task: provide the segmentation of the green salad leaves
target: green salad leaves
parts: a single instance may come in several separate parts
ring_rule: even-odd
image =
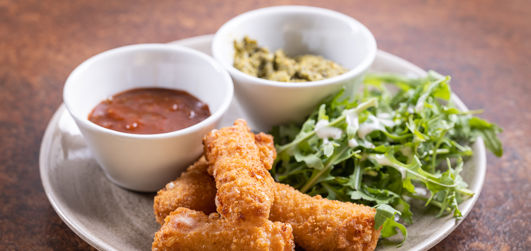
[[[502,156],[503,150],[497,135],[502,130],[495,125],[474,116],[479,111],[460,111],[451,102],[450,79],[430,70],[426,77],[411,79],[393,75],[367,75],[363,83],[363,90],[357,95],[348,95],[343,91],[323,101],[304,123],[283,125],[273,128],[272,133],[277,144],[277,158],[271,173],[277,181],[289,184],[303,192],[312,195],[319,194],[326,198],[365,204],[376,208],[375,224],[377,228],[382,226],[381,237],[386,238],[401,232],[405,241],[407,235],[406,225],[413,223],[410,203],[414,200],[421,201],[426,206],[439,208],[437,217],[450,214],[459,219],[462,215],[458,207],[459,203],[473,195],[460,175],[465,160],[473,154],[471,146],[479,136],[483,139],[487,148],[497,156]]]

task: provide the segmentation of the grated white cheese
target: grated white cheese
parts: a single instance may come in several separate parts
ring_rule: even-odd
[[[327,120],[319,120],[315,126],[315,131],[317,136],[322,139],[327,141],[329,138],[338,139],[342,136],[342,131],[341,129],[329,126],[329,121]]]
[[[352,132],[352,133],[356,133],[359,128],[359,119],[356,110],[352,109],[345,111],[346,116],[346,120],[348,128],[350,128]]]
[[[348,144],[350,148],[351,147],[353,148],[359,146],[359,145],[356,139],[353,138],[353,139],[348,140]]]
[[[428,193],[426,189],[422,187],[415,187],[415,192],[420,195],[424,196],[428,195]]]
[[[359,126],[358,135],[361,138],[366,138],[364,137],[374,131],[385,131],[385,127],[391,127],[395,126],[395,123],[391,120],[386,117],[390,116],[390,115],[384,113],[384,116],[380,117],[376,117],[372,114],[368,116],[367,120]]]
[[[401,166],[394,163],[384,155],[382,154],[374,154],[376,155],[372,155],[372,159],[376,161],[379,165],[385,166],[389,166],[393,167],[399,171],[401,173],[402,179],[405,179],[406,177],[406,170]]]

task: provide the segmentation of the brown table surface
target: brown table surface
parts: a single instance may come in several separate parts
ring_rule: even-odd
[[[452,88],[471,109],[485,109],[483,117],[500,125],[505,131],[501,136],[506,154],[499,160],[489,153],[486,180],[479,200],[466,220],[450,235],[436,246],[433,250],[531,250],[530,220],[531,216],[530,164],[531,160],[531,114],[528,110],[531,104],[531,1],[459,1],[342,1],[336,0],[316,1],[110,1],[28,0],[30,1],[0,0],[0,250],[91,250],[90,246],[72,232],[59,218],[47,200],[40,181],[38,158],[41,139],[49,119],[62,102],[62,87],[67,76],[76,66],[89,57],[105,50],[128,44],[152,42],[166,42],[198,35],[213,33],[227,20],[242,12],[264,6],[283,4],[303,4],[324,7],[340,11],[357,19],[366,25],[376,37],[379,48],[407,59],[425,69],[433,69],[453,77]]]

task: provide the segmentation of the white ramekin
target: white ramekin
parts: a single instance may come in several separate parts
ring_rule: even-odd
[[[66,107],[78,126],[95,158],[111,181],[123,187],[138,191],[155,191],[174,178],[202,153],[202,138],[206,133],[215,128],[231,102],[233,95],[233,84],[229,75],[215,60],[200,52],[180,46],[161,44],[141,44],[116,48],[97,55],[85,61],[72,72],[65,83],[63,97]],[[211,116],[197,124],[181,130],[158,134],[133,134],[115,131],[97,125],[88,120],[88,115],[97,104],[110,96],[129,89],[142,87],[158,87],[184,90],[208,104],[211,112]]]
[[[212,45],[212,51],[214,58],[220,62],[224,68],[228,70],[234,80],[236,96],[248,115],[261,127],[256,129],[266,130],[272,125],[301,119],[309,113],[320,100],[344,87],[348,88],[360,81],[364,73],[374,61],[377,49],[375,39],[369,30],[362,24],[349,16],[333,11],[321,8],[302,6],[279,6],[254,10],[240,15],[225,23],[216,33]],[[319,81],[296,83],[289,83],[273,81],[253,77],[242,72],[233,67],[234,48],[232,42],[245,36],[256,39],[259,45],[266,47],[273,51],[283,48],[287,55],[293,56],[308,53],[319,55],[332,60],[346,67],[349,71],[339,76]]]

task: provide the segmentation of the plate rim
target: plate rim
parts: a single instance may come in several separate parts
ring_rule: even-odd
[[[55,193],[52,191],[51,182],[49,179],[48,172],[49,168],[45,168],[42,166],[47,166],[46,161],[50,149],[49,145],[51,145],[54,131],[62,114],[65,112],[65,107],[63,102],[55,112],[48,124],[41,142],[41,145],[39,153],[39,171],[42,184],[46,195],[55,212],[56,212],[61,219],[74,233],[93,247],[99,250],[116,250],[116,249],[100,239],[83,233],[83,231],[87,233],[91,232],[75,222],[67,216],[62,207],[58,204]]]
[[[45,193],[52,207],[61,219],[73,232],[90,245],[99,250],[118,250],[101,239],[90,234],[90,230],[86,228],[74,220],[68,217],[58,202],[52,187],[48,174],[49,169],[46,162],[56,127],[61,116],[66,111],[63,102],[55,112],[48,123],[44,134],[42,138],[39,153],[39,170],[41,182]],[[486,163],[486,150],[482,139],[478,138],[476,142],[478,148],[477,157],[477,171],[474,178],[478,185],[474,196],[465,201],[461,204],[464,208],[461,209],[464,216],[453,224],[444,224],[443,230],[431,235],[426,239],[415,246],[410,250],[426,250],[434,246],[445,238],[461,224],[469,214],[480,196],[484,184],[487,166]],[[376,55],[385,59],[404,66],[416,74],[421,75],[425,75],[426,71],[414,64],[402,58],[382,50],[378,49]],[[167,44],[191,47],[198,44],[206,43],[212,40],[214,34],[207,34],[174,41]],[[461,109],[467,111],[467,107],[455,93],[452,93],[452,101]]]

